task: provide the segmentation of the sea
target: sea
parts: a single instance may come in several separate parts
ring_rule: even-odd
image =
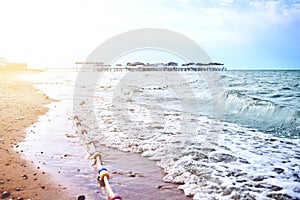
[[[105,146],[127,152],[139,154],[155,162],[165,173],[163,181],[178,184],[178,189],[185,191],[185,195],[192,196],[194,200],[203,199],[300,199],[300,70],[246,70],[206,72],[185,71],[175,72],[170,71],[144,72],[111,71],[103,72],[84,70],[77,71],[66,70],[51,70],[44,72],[26,75],[26,79],[32,81],[38,90],[50,97],[62,101],[68,99],[69,103],[65,105],[71,112],[66,118],[74,119],[73,125],[87,150],[101,146]]]

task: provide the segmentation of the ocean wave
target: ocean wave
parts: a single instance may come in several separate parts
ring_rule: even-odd
[[[287,103],[282,103],[283,97],[270,98],[271,95],[276,95],[287,79],[278,79],[278,73],[258,72],[237,73],[225,72],[224,80],[225,100],[225,118],[220,119],[212,115],[211,97],[203,80],[196,81],[192,75],[192,80],[186,83],[195,91],[192,102],[198,102],[199,113],[192,112],[188,109],[179,109],[182,101],[188,104],[190,96],[184,95],[180,98],[171,92],[166,92],[171,88],[160,85],[157,90],[144,86],[144,90],[138,90],[130,85],[123,85],[115,95],[117,79],[107,79],[104,84],[97,87],[94,96],[78,95],[75,100],[80,104],[74,106],[74,113],[78,114],[80,122],[78,133],[86,135],[84,141],[88,147],[91,142],[97,146],[104,145],[124,151],[138,153],[147,158],[156,162],[166,173],[164,180],[169,182],[178,183],[187,196],[192,196],[195,200],[202,199],[300,199],[300,193],[300,143],[299,139],[292,139],[299,137],[299,114],[299,100],[292,95]],[[293,88],[289,90],[281,90],[288,93],[280,94],[286,97],[292,92],[299,95],[299,88]],[[240,84],[225,85],[228,80],[244,83]],[[56,85],[52,84],[48,87],[54,88],[49,92],[56,92]],[[300,86],[293,82],[289,84],[298,87]],[[89,89],[82,85],[82,90]],[[282,81],[281,83],[273,84],[277,81]],[[95,105],[94,109],[88,106]],[[184,89],[180,91],[186,94]],[[294,77],[293,73],[288,76]],[[192,103],[189,107],[194,108]],[[48,89],[47,85],[43,86]]]
[[[300,138],[300,132],[299,128],[300,124],[300,120],[299,111],[292,109],[288,107],[275,104],[269,100],[264,100],[260,98],[256,97],[251,97],[247,98],[239,93],[234,93],[230,92],[226,94],[226,120],[237,123],[241,124],[248,127],[256,128],[262,131],[274,134],[275,135],[285,137],[291,137]],[[243,98],[240,97],[243,96]]]
[[[248,129],[232,123],[224,122],[203,116],[192,116],[188,118],[199,127],[196,132],[181,132],[176,129],[182,119],[181,113],[169,112],[162,115],[157,115],[155,121],[147,120],[135,121],[129,120],[126,113],[121,112],[118,120],[116,121],[108,105],[101,104],[97,113],[98,127],[90,127],[89,140],[93,141],[95,145],[105,145],[119,149],[123,151],[138,153],[147,158],[155,161],[167,173],[163,181],[179,184],[179,189],[183,189],[187,196],[193,196],[193,199],[225,199],[232,198],[245,199],[249,198],[262,199],[285,197],[287,199],[293,199],[300,198],[299,184],[300,162],[299,140],[280,138],[260,132],[254,129]],[[136,108],[128,108],[133,112],[139,112],[139,117],[148,115],[149,113],[141,112]],[[172,127],[167,131],[167,125],[161,122],[169,119]]]

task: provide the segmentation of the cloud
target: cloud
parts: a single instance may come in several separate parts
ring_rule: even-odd
[[[224,6],[230,5],[234,3],[234,0],[219,0],[219,1],[221,5],[226,5]]]
[[[37,62],[37,60],[48,63],[53,60],[63,63],[72,63],[78,60],[82,60],[97,46],[107,39],[122,32],[134,29],[150,27],[170,29],[186,35],[207,49],[211,55],[216,56],[220,61],[228,55],[242,56],[243,51],[238,52],[237,48],[250,51],[264,49],[269,44],[275,46],[279,50],[285,49],[300,50],[296,47],[298,35],[300,35],[300,1],[253,1],[213,0],[209,1],[199,0],[156,0],[150,1],[128,0],[105,0],[99,1],[95,0],[87,1],[82,0],[66,1],[53,0],[40,2],[36,0],[20,1],[16,0],[6,1],[0,1],[0,21],[2,30],[0,34],[0,55],[6,57],[17,57],[20,61]]]

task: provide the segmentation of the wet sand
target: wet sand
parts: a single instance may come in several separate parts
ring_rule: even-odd
[[[73,197],[83,195],[88,199],[107,199],[104,189],[99,188],[97,182],[97,173],[91,165],[92,161],[88,159],[89,155],[86,148],[82,144],[81,136],[77,134],[75,129],[71,132],[65,129],[73,124],[73,120],[70,119],[62,123],[63,119],[67,117],[62,110],[64,106],[64,102],[51,103],[50,110],[46,115],[40,117],[39,122],[35,124],[28,129],[31,133],[27,136],[24,142],[20,143],[18,150],[22,150],[27,158],[32,160],[41,169],[49,173],[53,176],[55,181],[68,190]],[[124,199],[137,200],[144,199],[142,200],[163,199],[170,198],[176,200],[190,200],[191,198],[185,197],[183,192],[177,189],[178,185],[164,182],[162,180],[164,173],[154,162],[137,154],[127,153],[112,148],[101,146],[98,150],[101,152],[103,165],[107,168],[110,174],[110,182],[111,186],[115,192],[121,195]],[[56,148],[49,148],[52,144]],[[53,123],[59,126],[51,125]],[[38,151],[43,148],[42,152]],[[57,116],[55,120],[53,116]]]
[[[191,197],[186,197],[182,191],[177,189],[178,185],[164,182],[162,179],[165,173],[156,165],[154,161],[151,161],[137,154],[133,154],[119,151],[106,147],[101,147],[100,150],[102,153],[103,160],[102,158],[103,163],[106,167],[108,166],[112,173],[112,177],[111,182],[112,186],[118,193],[122,194],[123,199],[139,200],[141,199],[146,200],[161,199],[184,200],[191,200]]]
[[[72,199],[66,190],[53,183],[51,176],[35,166],[29,161],[22,158],[22,155],[14,150],[17,146],[24,138],[26,134],[25,128],[37,121],[39,115],[45,114],[48,109],[42,106],[51,102],[51,100],[44,95],[38,92],[28,83],[17,76],[22,74],[29,73],[29,71],[12,70],[0,69],[0,89],[1,93],[0,104],[0,120],[1,118],[0,134],[0,198],[15,199],[21,197],[24,199]]]

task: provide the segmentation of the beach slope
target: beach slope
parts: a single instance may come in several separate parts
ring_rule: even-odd
[[[39,116],[46,113],[47,109],[43,106],[53,101],[33,88],[31,84],[18,77],[22,74],[33,73],[28,70],[16,70],[0,69],[0,120],[0,156],[0,198],[15,199],[21,197],[24,199],[63,199],[71,199],[66,190],[58,185],[55,185],[50,176],[36,167],[29,161],[25,160],[14,148],[18,148],[18,143],[22,141],[26,134],[25,129],[35,122],[36,122]]]

